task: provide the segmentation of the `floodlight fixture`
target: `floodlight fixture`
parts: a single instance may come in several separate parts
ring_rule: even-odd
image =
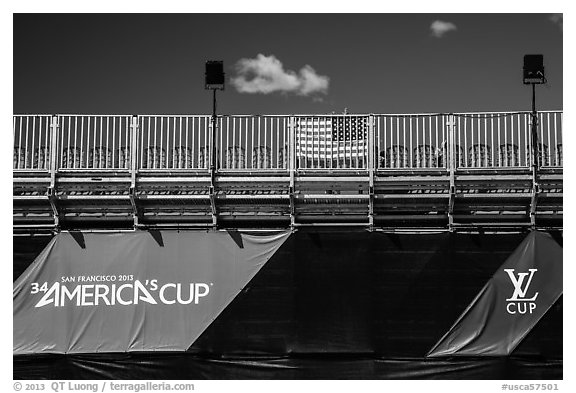
[[[523,80],[523,84],[542,84],[546,83],[546,80],[544,72],[543,55],[538,54],[538,55],[524,55]]]
[[[224,90],[225,86],[225,74],[223,68],[223,61],[207,61],[205,71],[205,89],[218,90]]]

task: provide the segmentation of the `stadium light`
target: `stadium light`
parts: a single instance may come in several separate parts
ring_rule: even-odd
[[[225,86],[225,74],[223,70],[223,61],[207,61],[205,69],[205,90],[213,90],[213,102],[212,125],[212,150],[210,158],[210,169],[213,176],[215,168],[216,154],[216,138],[217,116],[216,107],[217,109],[216,92],[218,90],[224,90]]]
[[[526,84],[532,85],[532,123],[531,128],[533,159],[533,175],[536,182],[537,171],[539,165],[538,148],[538,138],[537,134],[538,120],[535,101],[535,88],[536,84],[543,84],[547,82],[544,73],[544,68],[543,55],[540,54],[536,55],[524,55],[523,79],[523,83]]]
[[[210,90],[224,90],[225,86],[225,74],[223,70],[223,61],[206,61],[205,80],[205,89]]]
[[[544,74],[543,55],[524,55],[523,80],[523,84],[542,84],[546,83],[545,75]]]

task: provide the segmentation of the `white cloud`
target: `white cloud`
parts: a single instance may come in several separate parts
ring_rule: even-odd
[[[441,38],[447,33],[450,31],[457,30],[457,29],[456,25],[450,22],[447,22],[439,20],[435,20],[430,26],[431,34],[432,36],[437,38]]]
[[[293,93],[298,95],[307,96],[316,93],[321,93],[326,94],[329,86],[329,78],[326,76],[318,75],[314,69],[310,66],[306,65],[297,73],[293,71],[284,69],[283,65],[274,55],[266,56],[262,54],[258,54],[254,59],[243,58],[238,61],[235,66],[237,75],[231,79],[231,84],[241,93],[258,94],[268,94],[276,92],[285,93]]]
[[[563,29],[563,14],[559,13],[560,14],[552,14],[549,18],[549,20],[555,24],[557,24],[562,31]]]

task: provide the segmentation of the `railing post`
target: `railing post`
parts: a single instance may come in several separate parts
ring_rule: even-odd
[[[446,124],[447,128],[447,154],[448,156],[446,161],[448,165],[450,184],[449,195],[448,218],[448,224],[450,233],[454,230],[454,219],[453,215],[454,209],[456,191],[455,190],[455,170],[457,166],[456,148],[455,144],[456,136],[456,128],[455,117],[452,113],[446,116],[448,120]]]
[[[51,184],[53,185],[55,182],[55,175],[57,168],[57,157],[59,126],[59,116],[55,115],[51,117],[50,131],[51,129],[50,152],[50,162]]]
[[[290,177],[289,191],[290,203],[290,225],[293,230],[295,223],[295,182],[296,160],[296,139],[295,124],[295,120],[294,116],[290,116],[289,124],[289,164],[288,162]]]
[[[216,179],[217,155],[216,151],[217,135],[217,124],[218,120],[216,115],[215,102],[215,98],[216,90],[214,90],[214,112],[211,119],[211,131],[209,136],[210,152],[209,166],[210,176],[209,196],[211,208],[212,221],[212,225],[215,230],[217,227],[217,219],[216,196]]]
[[[367,162],[369,174],[369,213],[368,217],[369,221],[369,230],[372,231],[374,224],[374,184],[375,162],[375,147],[376,145],[375,140],[374,119],[374,115],[370,114],[368,120],[368,162]]]
[[[139,120],[138,116],[132,116],[131,120],[130,129],[131,134],[130,137],[130,153],[131,157],[130,162],[130,169],[132,176],[134,182],[135,180],[135,176],[138,170],[138,140],[139,132],[138,134],[139,126]]]
[[[216,159],[216,131],[217,127],[216,123],[217,119],[213,116],[211,119],[210,123],[209,146],[210,146],[209,151],[209,169],[212,175],[215,173]]]
[[[530,221],[531,229],[535,229],[536,225],[536,213],[539,190],[538,178],[539,158],[539,148],[537,130],[538,132],[538,116],[534,105],[534,83],[533,86],[533,106],[531,116],[531,140],[532,148],[530,149],[531,153],[532,175],[532,184],[530,210]],[[544,163],[545,153],[543,147],[542,148],[542,158]]]
[[[136,199],[136,180],[138,168],[137,158],[138,156],[138,139],[139,120],[138,116],[132,116],[131,120],[130,129],[131,136],[130,141],[130,154],[131,158],[130,161],[130,165],[131,183],[129,191],[130,201],[132,206],[133,212],[133,225],[135,229],[139,226],[139,217],[137,204]]]
[[[55,229],[58,229],[59,225],[59,214],[57,206],[56,187],[57,156],[58,143],[59,139],[59,118],[57,115],[53,115],[51,119],[50,130],[51,128],[50,155],[50,185],[47,190],[47,195],[53,212]]]
[[[561,160],[559,157],[559,161],[562,163],[558,166],[563,167],[564,154],[563,153],[563,112],[561,112],[560,115],[560,129],[562,130],[560,134],[561,140],[562,149],[561,156],[562,154]],[[558,137],[558,130],[556,127],[555,132]]]

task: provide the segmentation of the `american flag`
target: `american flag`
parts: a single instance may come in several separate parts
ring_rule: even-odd
[[[297,140],[296,149],[297,158],[303,159],[314,167],[355,167],[366,161],[367,149],[368,118],[364,116],[328,116],[326,117],[298,117],[295,122],[295,128]]]

